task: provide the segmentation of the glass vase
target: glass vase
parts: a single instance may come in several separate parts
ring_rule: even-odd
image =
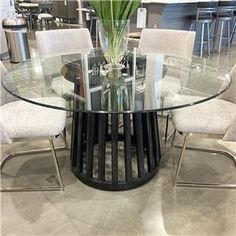
[[[101,102],[102,110],[107,111],[125,111],[130,110],[130,99],[128,89],[128,87],[123,76],[122,77],[121,71],[124,67],[124,65],[118,64],[107,64],[105,67],[107,70],[106,76],[104,80],[102,85],[101,98]]]
[[[113,20],[115,21],[107,20],[103,20],[98,22],[98,28],[100,44],[101,48],[108,63],[116,64],[120,63],[120,62],[124,56],[124,55],[127,50],[128,43],[129,37],[129,20]]]

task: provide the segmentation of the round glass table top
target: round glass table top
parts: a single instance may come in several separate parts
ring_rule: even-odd
[[[106,62],[100,50],[94,50],[87,56],[77,54],[54,57],[42,60],[38,58],[16,65],[10,70],[2,76],[2,84],[7,91],[13,95],[25,101],[39,105],[52,108],[71,111],[104,112],[141,112],[169,110],[189,106],[203,102],[213,98],[221,94],[229,87],[231,79],[229,73],[217,71],[213,66],[209,65],[205,59],[194,57],[191,62],[180,58],[161,54],[143,55],[131,52],[127,53],[122,62],[125,66],[120,72],[119,80],[112,80],[114,85],[107,83],[106,77],[107,71]],[[65,106],[61,103],[55,104],[55,99],[47,99],[51,97],[58,97],[65,100]],[[113,97],[118,98],[119,107],[112,105]],[[122,99],[125,95],[126,100]]]

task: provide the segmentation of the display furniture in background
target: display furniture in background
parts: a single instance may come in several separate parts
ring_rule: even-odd
[[[217,41],[218,41],[218,53],[222,52],[221,51],[222,46],[222,42],[225,41],[227,45],[228,49],[230,49],[231,31],[231,26],[233,22],[234,18],[234,12],[236,5],[235,3],[234,5],[234,1],[224,1],[226,2],[219,1],[217,11],[215,16],[215,20],[216,24],[215,25],[214,42],[214,46],[215,46]]]
[[[62,21],[61,22],[69,25],[69,27],[74,24],[78,24],[78,11],[76,10],[78,7],[78,2],[76,1],[60,1],[52,0],[53,6],[53,10],[52,15],[53,13],[54,18],[58,18]]]
[[[37,17],[38,17],[39,22],[40,26],[40,29],[43,30],[45,24],[45,28],[48,29],[49,29],[49,23],[51,23],[53,28],[55,28],[54,17],[52,14],[53,6],[53,2],[39,2],[38,13]]]
[[[208,52],[208,56],[210,56],[211,52],[211,27],[214,21],[214,19],[213,14],[217,12],[217,7],[218,3],[216,2],[200,2],[199,1],[196,15],[194,15],[190,17],[191,23],[190,30],[194,30],[197,32],[197,37],[196,37],[198,41],[195,42],[196,45],[200,44],[200,56],[203,57],[204,47],[206,44],[207,46]],[[199,36],[198,34],[199,32],[200,34]]]
[[[29,3],[25,2],[27,3],[19,3],[18,5],[22,14],[24,15],[28,15],[29,27],[30,29],[37,28],[36,19],[37,21],[38,10],[39,4],[37,3]]]

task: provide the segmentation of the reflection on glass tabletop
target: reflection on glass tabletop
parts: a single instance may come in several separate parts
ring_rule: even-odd
[[[118,112],[139,112],[169,110],[189,106],[203,102],[218,96],[226,90],[230,83],[230,75],[224,71],[220,72],[213,67],[204,59],[193,57],[192,62],[179,58],[160,54],[146,55],[136,54],[128,52],[122,61],[124,67],[121,71],[122,78],[124,79],[127,87],[128,97],[130,104],[129,108]],[[117,111],[105,110],[101,105],[101,100],[103,96],[102,87],[107,71],[106,66],[106,61],[100,50],[93,50],[87,57],[79,54],[68,55],[44,59],[37,58],[15,66],[7,73],[2,76],[2,83],[6,90],[15,96],[23,100],[40,105],[57,109],[62,109],[72,111],[105,112],[115,112]],[[60,106],[56,104],[51,104],[49,97],[60,97],[66,100],[66,108]]]

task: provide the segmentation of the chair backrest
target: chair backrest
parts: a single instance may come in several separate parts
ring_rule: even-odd
[[[176,30],[158,29],[143,29],[141,33],[141,36],[139,44],[139,48],[142,54],[150,54],[159,53],[167,55],[175,56],[191,61],[192,57],[195,38],[196,33],[191,31]]]
[[[64,29],[56,30],[40,31],[36,32],[36,41],[39,51],[41,57],[44,58],[69,54],[74,54],[78,53],[85,54],[89,54],[91,50],[93,47],[91,37],[88,29],[82,29]]]
[[[219,98],[235,103],[236,105],[236,64],[235,64],[232,69],[230,74],[231,78],[231,84],[227,91]]]
[[[84,90],[86,94],[88,109],[91,107],[91,92],[89,86],[88,62],[87,54],[89,54],[93,47],[91,37],[88,29],[84,28],[82,29],[70,29],[52,30],[36,32],[36,41],[39,51],[41,57],[45,59],[50,57],[57,56],[79,53],[83,55],[82,60],[83,68],[83,72]]]
[[[7,71],[5,67],[0,60],[0,106],[4,105],[4,104],[12,102],[17,100],[16,97],[15,97],[6,91],[2,84],[2,75],[6,73],[7,73]]]

